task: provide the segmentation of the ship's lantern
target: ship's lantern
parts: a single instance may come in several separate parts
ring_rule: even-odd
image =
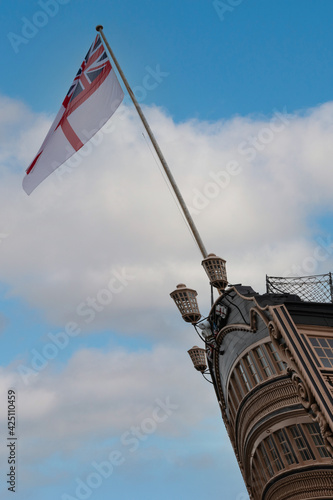
[[[206,357],[205,349],[194,346],[188,352],[190,356],[194,366],[196,370],[201,371],[199,372],[204,373],[207,368],[207,364]]]
[[[211,285],[218,289],[219,291],[223,291],[226,287],[228,283],[227,279],[226,266],[226,261],[212,253],[201,262],[209,279]]]
[[[185,284],[179,284],[176,289],[176,290],[170,293],[171,298],[173,299],[179,310],[184,320],[185,321],[194,324],[198,322],[201,317],[196,297],[197,293],[195,290],[187,288]]]

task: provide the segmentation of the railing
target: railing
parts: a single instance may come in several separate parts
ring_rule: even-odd
[[[267,293],[288,293],[298,295],[302,300],[310,302],[331,303],[333,302],[333,297],[332,274],[330,271],[328,274],[299,277],[278,277],[266,276],[266,289]]]

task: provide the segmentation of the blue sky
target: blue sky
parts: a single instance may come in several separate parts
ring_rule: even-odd
[[[332,6],[329,0],[315,0],[267,2],[263,0],[252,2],[244,0],[231,10],[224,13],[218,3],[199,1],[164,1],[154,2],[147,0],[137,3],[130,0],[107,2],[72,1],[59,6],[59,12],[26,43],[18,43],[16,56],[6,35],[11,32],[21,36],[26,23],[21,18],[31,21],[40,9],[37,2],[16,1],[2,7],[3,56],[8,78],[2,79],[1,88],[8,95],[22,99],[38,111],[55,112],[69,81],[90,42],[97,24],[103,24],[109,41],[133,87],[140,84],[146,65],[160,64],[162,70],[170,73],[167,85],[161,86],[147,98],[147,104],[155,103],[166,108],[176,121],[197,117],[206,121],[253,113],[271,114],[274,109],[286,106],[289,112],[314,106],[330,100],[333,73],[332,64]],[[21,78],[28,73],[30,78]]]
[[[113,450],[120,450],[125,461],[85,497],[97,500],[116,497],[128,500],[200,499],[209,495],[211,499],[246,500],[247,494],[219,414],[219,408],[211,387],[193,370],[186,351],[199,341],[192,328],[182,322],[168,295],[180,281],[198,289],[202,314],[209,313],[209,286],[200,265],[201,259],[172,199],[144,138],[142,127],[127,97],[112,119],[113,132],[104,132],[102,143],[85,157],[78,155],[78,167],[68,169],[65,179],[52,175],[28,198],[20,185],[25,170],[36,153],[94,37],[96,24],[103,24],[105,34],[144,109],[196,221],[208,249],[227,259],[230,281],[247,283],[263,293],[265,275],[318,274],[332,270],[332,159],[333,4],[328,0],[224,1],[230,8],[223,14],[221,2],[184,0],[115,0],[111,2],[80,0],[27,2],[15,0],[2,6],[1,26],[3,70],[0,86],[0,239],[1,355],[0,380],[2,436],[6,436],[5,391],[14,386],[18,394],[18,471],[16,499],[26,500],[79,498],[75,492],[79,480],[85,481],[95,469],[92,464],[105,462]],[[77,307],[89,297],[100,297],[111,277],[125,275],[121,291],[86,324]],[[154,422],[151,434],[147,428],[160,403],[169,399],[174,406],[163,422]],[[146,429],[135,451],[121,441],[125,433],[132,433],[134,425]],[[145,89],[145,76],[157,74],[155,89]],[[2,481],[7,467],[5,445],[0,450]],[[80,333],[72,336],[65,333],[74,322]],[[36,375],[22,376],[22,365]],[[237,161],[237,168],[231,171],[229,163]],[[2,487],[2,498],[10,494]]]

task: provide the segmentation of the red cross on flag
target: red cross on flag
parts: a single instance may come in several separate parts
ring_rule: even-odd
[[[124,95],[101,40],[100,35],[97,35],[84,60],[41,147],[36,156],[26,171],[26,175],[23,180],[23,188],[28,195],[47,177],[57,168],[67,160],[87,142],[107,121],[117,109],[123,99]]]

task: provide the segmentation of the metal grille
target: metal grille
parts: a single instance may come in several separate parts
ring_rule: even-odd
[[[267,293],[288,293],[298,295],[302,300],[312,302],[328,303],[333,302],[332,272],[326,274],[301,277],[276,277],[266,276],[266,287]]]

